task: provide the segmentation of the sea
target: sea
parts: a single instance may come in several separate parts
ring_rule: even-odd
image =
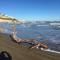
[[[16,36],[23,39],[34,39],[47,45],[49,48],[48,50],[44,50],[46,51],[50,51],[50,50],[54,52],[57,51],[59,51],[56,53],[60,52],[60,28],[58,29],[56,29],[52,27],[48,24],[44,24],[34,23],[24,23],[20,24],[16,24],[16,33],[17,31]],[[12,25],[13,27],[13,24],[7,23],[0,23],[0,27],[3,27],[4,28],[4,32],[2,33],[8,33],[8,34],[13,32]],[[43,50],[43,49],[42,48],[42,50]]]

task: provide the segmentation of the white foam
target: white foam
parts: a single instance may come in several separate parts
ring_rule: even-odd
[[[45,49],[41,48],[41,50],[51,52],[60,54],[60,52],[49,49]]]
[[[36,25],[39,26],[49,26],[47,25]]]

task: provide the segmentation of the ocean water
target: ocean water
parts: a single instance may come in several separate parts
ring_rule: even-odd
[[[34,39],[41,42],[45,43],[47,46],[48,44],[48,46],[51,50],[60,51],[60,29],[56,29],[52,28],[48,25],[42,25],[36,24],[28,25],[30,24],[26,25],[22,24],[23,25],[17,25],[17,31],[21,31],[17,33],[17,36],[21,38],[28,39]]]
[[[16,27],[17,35],[16,33],[17,37],[25,39],[34,39],[38,41],[42,42],[47,45],[48,45],[49,49],[57,51],[60,51],[60,29],[58,29],[50,28],[52,27],[47,24],[46,25],[42,24],[43,25],[39,24],[17,24]],[[0,27],[5,27],[6,29],[5,28],[4,33],[9,33],[13,32],[11,28],[11,24],[5,23],[0,23]]]

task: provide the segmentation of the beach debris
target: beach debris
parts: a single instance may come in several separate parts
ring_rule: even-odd
[[[25,39],[17,38],[15,34],[14,36],[14,32],[12,36],[11,34],[11,36],[15,42],[16,41],[18,43],[30,43],[32,45],[28,48],[34,49],[32,48],[41,48],[48,49],[48,46],[42,43],[37,41],[38,40],[32,39]]]
[[[48,46],[43,44],[43,43],[40,42],[36,44],[31,47],[31,49],[35,48],[39,49],[37,48],[43,48],[47,49],[48,47]]]

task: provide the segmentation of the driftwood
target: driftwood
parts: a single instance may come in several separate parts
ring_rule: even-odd
[[[34,49],[32,48],[38,48],[36,47],[40,48],[38,47],[47,49],[48,47],[48,46],[44,44],[33,39],[25,39],[17,38],[14,34],[12,35],[11,36],[15,42],[20,43],[24,43],[24,42],[33,44],[32,45],[32,46],[28,48]]]
[[[31,49],[36,48],[40,48],[38,47],[43,48],[47,49],[48,47],[48,46],[40,42],[38,43],[37,44],[32,46]]]

